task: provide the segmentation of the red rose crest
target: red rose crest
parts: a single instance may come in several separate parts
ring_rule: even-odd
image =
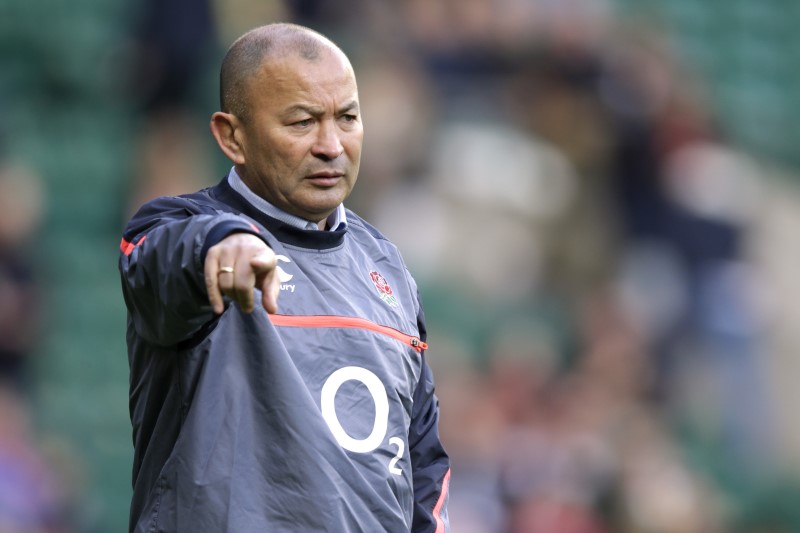
[[[369,274],[379,293],[380,298],[386,303],[392,307],[396,307],[398,303],[396,298],[393,294],[393,292],[386,279],[381,274],[376,271],[371,271]]]

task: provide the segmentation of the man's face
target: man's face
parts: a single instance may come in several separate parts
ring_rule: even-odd
[[[343,55],[326,49],[315,62],[294,56],[266,61],[247,88],[249,114],[236,134],[244,155],[244,165],[237,167],[248,186],[256,193],[283,210],[315,222],[325,219],[350,193],[357,179],[363,135],[355,77],[349,63]]]

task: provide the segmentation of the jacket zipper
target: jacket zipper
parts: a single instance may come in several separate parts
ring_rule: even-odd
[[[419,352],[428,348],[427,344],[417,337],[409,335],[390,327],[377,324],[363,318],[327,315],[290,315],[270,314],[269,317],[272,323],[276,326],[328,328],[349,328],[370,330],[393,338],[400,341]]]

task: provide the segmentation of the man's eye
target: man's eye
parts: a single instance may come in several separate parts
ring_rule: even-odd
[[[311,125],[313,121],[313,120],[309,118],[310,119],[305,119],[292,123],[293,126],[306,127]]]

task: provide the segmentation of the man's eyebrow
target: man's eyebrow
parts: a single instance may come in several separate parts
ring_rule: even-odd
[[[299,112],[303,112],[315,116],[323,114],[323,110],[318,107],[301,104],[296,104],[291,106],[284,110],[283,115],[288,116]]]
[[[325,110],[321,107],[303,104],[295,104],[295,105],[288,107],[283,111],[283,115],[290,115],[294,113],[307,113],[312,116],[324,115]],[[351,100],[336,110],[336,114],[340,115],[349,111],[353,111],[358,112],[359,109],[358,104],[358,100]]]
[[[352,100],[337,110],[337,114],[340,114],[348,112],[359,112],[359,104],[357,100]]]
[[[290,116],[295,113],[302,112],[310,115],[316,117],[324,114],[324,109],[320,107],[303,104],[296,104],[287,108],[282,114],[285,116]],[[359,103],[357,100],[353,100],[338,108],[335,114],[340,115],[349,112],[359,112]]]

